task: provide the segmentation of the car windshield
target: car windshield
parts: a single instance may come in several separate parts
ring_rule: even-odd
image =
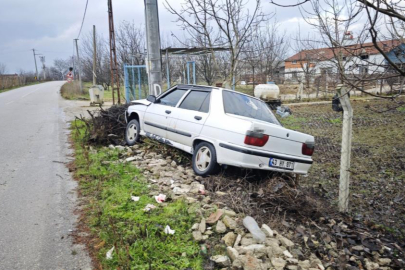
[[[267,105],[263,102],[254,98],[241,94],[229,91],[223,91],[223,96],[225,113],[237,115],[267,122],[274,124],[281,125],[276,118]]]

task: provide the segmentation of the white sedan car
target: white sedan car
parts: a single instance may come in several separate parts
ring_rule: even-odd
[[[306,174],[311,166],[314,147],[314,136],[287,129],[282,127],[266,104],[257,98],[227,89],[208,86],[188,85],[178,85],[156,97],[152,95],[146,99],[133,101],[126,113],[127,126],[125,136],[128,145],[133,145],[140,140],[140,136],[145,136],[192,154],[192,164],[194,172],[198,175],[204,176],[214,174],[220,165],[228,165],[246,168]]]

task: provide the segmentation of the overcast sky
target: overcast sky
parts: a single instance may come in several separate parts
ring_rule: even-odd
[[[73,40],[78,35],[84,11],[86,0],[72,0],[68,1],[52,0],[0,0],[0,63],[6,64],[8,73],[19,72],[20,68],[26,71],[34,71],[35,67],[32,49],[36,49],[38,53],[45,55],[47,67],[52,65],[54,59],[59,58],[66,59],[73,54]],[[87,13],[82,31],[82,35],[91,31],[93,23],[97,27],[97,31],[108,38],[108,23],[107,0],[89,0]],[[144,24],[144,0],[122,0],[113,2],[114,17],[116,28],[122,20],[133,21],[137,24]],[[293,35],[297,28],[299,23],[301,31],[310,31],[308,26],[302,21],[301,16],[297,8],[278,8],[268,3],[271,1],[263,1],[263,12],[268,13],[275,12],[277,19],[288,32]],[[162,36],[168,36],[172,31],[181,36],[179,28],[174,22],[176,18],[167,11],[163,5],[163,0],[159,0],[160,27]],[[173,7],[179,7],[182,0],[169,0]]]

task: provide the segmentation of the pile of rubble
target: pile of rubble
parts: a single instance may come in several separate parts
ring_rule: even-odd
[[[379,250],[372,250],[361,245],[352,247],[348,249],[338,249],[338,242],[328,241],[324,248],[325,252],[316,252],[317,248],[312,249],[307,245],[319,245],[316,237],[298,226],[295,235],[290,234],[288,238],[264,224],[259,228],[254,219],[235,212],[220,200],[215,199],[227,194],[223,192],[208,192],[205,188],[203,178],[196,176],[191,168],[179,165],[169,156],[165,157],[152,151],[147,151],[140,145],[136,145],[131,148],[127,147],[110,145],[109,148],[121,150],[121,162],[130,162],[140,169],[149,183],[152,191],[149,195],[154,196],[161,194],[166,194],[168,198],[173,200],[184,199],[189,205],[189,213],[194,213],[201,217],[201,221],[193,225],[190,231],[194,239],[201,244],[201,251],[210,254],[210,260],[215,263],[216,268],[225,269],[288,269],[293,270],[338,269],[365,269],[369,270],[386,269],[398,269],[390,258],[384,257],[390,248],[384,246]],[[297,233],[303,241],[294,243],[291,239],[297,240]],[[340,228],[342,236],[344,229]],[[329,254],[327,258],[322,254]],[[340,227],[334,224],[330,226]]]

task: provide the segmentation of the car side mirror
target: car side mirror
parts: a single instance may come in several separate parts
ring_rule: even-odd
[[[152,95],[148,95],[150,96],[147,96],[147,100],[152,103],[155,103],[156,101],[156,96]]]

